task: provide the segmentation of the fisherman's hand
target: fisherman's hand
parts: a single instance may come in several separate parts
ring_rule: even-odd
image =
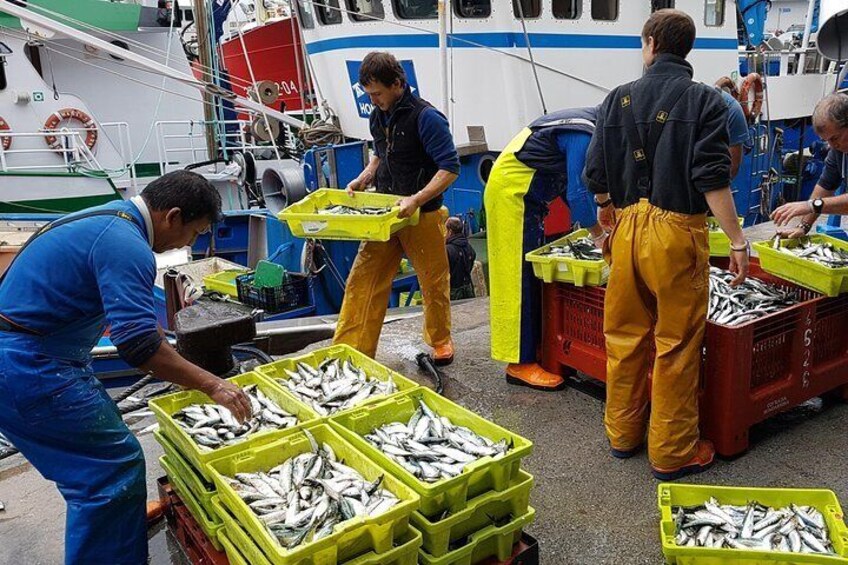
[[[808,232],[801,225],[796,227],[792,227],[780,230],[777,230],[777,234],[779,235],[781,239],[797,239],[806,236]]]
[[[249,399],[242,389],[231,382],[222,379],[219,379],[211,386],[209,391],[204,391],[213,401],[229,410],[239,423],[243,423],[249,419],[252,415],[252,410]]]
[[[787,203],[777,208],[771,215],[771,219],[775,222],[776,226],[781,227],[786,226],[790,220],[797,217],[810,215],[811,211],[809,202],[805,201],[800,202],[793,202]]]
[[[612,230],[617,220],[615,206],[611,205],[603,208],[598,206],[597,211],[597,220],[603,230],[609,232]]]
[[[354,196],[355,191],[364,191],[373,181],[373,175],[366,169],[357,177],[347,185],[346,190],[349,196]]]
[[[731,286],[736,286],[742,283],[747,277],[749,270],[749,252],[747,248],[741,251],[735,251],[731,250],[730,257],[729,271],[737,276],[730,283]]]
[[[400,209],[397,216],[401,219],[411,217],[420,207],[415,197],[413,196],[403,198],[399,201],[398,205]]]

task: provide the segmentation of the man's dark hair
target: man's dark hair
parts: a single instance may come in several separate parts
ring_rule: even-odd
[[[190,171],[178,170],[163,175],[146,186],[141,194],[148,206],[153,210],[168,210],[172,208],[180,208],[182,221],[186,223],[202,218],[207,218],[213,222],[220,220],[222,201],[220,195],[213,185],[201,175]]]
[[[457,217],[449,217],[446,221],[446,227],[449,232],[453,235],[458,235],[464,233],[464,227],[461,219]]]
[[[391,87],[398,79],[402,85],[406,86],[406,75],[401,65],[393,54],[385,52],[370,52],[363,60],[360,66],[359,75],[359,83],[363,86],[377,82],[381,83],[387,87]]]
[[[696,28],[693,19],[683,11],[671,9],[664,9],[653,12],[642,29],[642,39],[647,43],[649,37],[653,37],[655,48],[657,54],[667,53],[676,55],[685,58],[693,48],[696,35]]]

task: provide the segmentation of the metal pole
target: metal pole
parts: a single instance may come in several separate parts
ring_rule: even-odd
[[[440,73],[442,104],[442,111],[445,116],[449,116],[448,70],[447,53],[447,4],[446,0],[438,0],[439,38],[439,51]]]
[[[805,69],[806,55],[807,50],[811,33],[812,22],[816,8],[820,0],[809,0],[808,5],[808,11],[806,16],[805,27],[801,47],[802,51],[799,60],[799,67],[796,71],[796,74],[804,74]]]
[[[212,62],[211,45],[208,22],[207,0],[194,0],[193,4],[194,18],[197,36],[199,61],[203,69],[212,69]],[[207,159],[214,159],[217,155],[218,151],[215,128],[216,117],[215,112],[215,100],[211,94],[204,92],[202,96],[204,102],[203,106],[207,155]]]

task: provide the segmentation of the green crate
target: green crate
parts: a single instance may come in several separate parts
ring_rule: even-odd
[[[414,528],[410,527],[395,540],[393,548],[382,554],[369,552],[344,562],[344,565],[417,565],[418,551],[422,544],[422,534]],[[243,562],[252,565],[271,565],[270,561],[238,523],[235,517],[227,510],[216,495],[212,502],[216,512],[223,520],[224,526],[219,532],[219,538],[223,535],[227,536],[229,542],[238,553]]]
[[[708,232],[709,236],[710,256],[717,257],[730,257],[730,240],[724,232],[719,227],[718,221],[711,216],[707,218],[708,228],[717,227],[716,232],[709,228]],[[744,222],[744,217],[738,217],[739,226],[742,226]]]
[[[532,523],[535,517],[535,510],[530,506],[527,512],[505,525],[499,527],[493,524],[469,536],[466,544],[459,548],[441,557],[435,557],[428,554],[423,549],[419,551],[419,565],[473,565],[491,557],[496,557],[497,561],[505,561],[513,554],[515,544],[520,541],[523,528]]]
[[[836,496],[832,491],[821,489],[795,489],[728,487],[703,485],[662,483],[658,487],[658,502],[661,514],[660,532],[666,563],[681,565],[734,565],[813,564],[848,564],[848,530],[844,522],[844,516]],[[745,505],[752,501],[775,507],[783,507],[792,504],[814,507],[822,513],[826,521],[835,550],[841,557],[819,555],[746,550],[680,547],[675,544],[676,529],[672,506],[690,506],[702,504],[713,496],[722,504]]]
[[[773,248],[773,240],[758,242],[752,244],[759,257],[761,267],[766,271],[810,289],[832,297],[848,291],[848,267],[833,268],[787,254]],[[836,248],[848,250],[848,243],[832,237],[821,235],[813,235],[806,238],[815,243],[831,243]],[[798,240],[792,239],[785,239],[780,241],[781,247],[792,248],[799,244]]]
[[[240,275],[247,273],[249,269],[230,269],[202,277],[205,290],[217,292],[228,295],[237,299],[238,295],[236,283],[236,278]]]
[[[198,470],[181,455],[173,443],[159,431],[155,431],[154,436],[163,449],[170,465],[209,517],[215,516],[211,501],[216,493],[214,484],[204,479]]]
[[[567,241],[589,236],[588,230],[581,229],[531,252],[527,253],[525,259],[533,265],[534,274],[537,278],[542,279],[545,283],[560,282],[570,283],[580,287],[585,286],[601,286],[605,284],[609,275],[609,265],[603,260],[591,261],[560,257],[546,256],[540,255],[552,246],[561,244]]]
[[[257,565],[254,563],[249,563],[229,538],[226,532],[222,528],[218,533],[218,541],[222,546],[230,565]]]
[[[521,459],[531,454],[533,443],[505,429],[458,405],[428,389],[420,388],[381,402],[330,417],[331,424],[356,446],[382,467],[400,479],[421,496],[421,514],[431,518],[447,510],[454,513],[465,509],[470,499],[491,490],[502,491],[509,487],[518,474]],[[464,426],[495,442],[504,439],[515,446],[503,457],[498,459],[484,457],[466,466],[464,472],[458,476],[433,483],[421,482],[399,464],[369,443],[363,437],[375,428],[391,422],[408,422],[422,399],[437,413],[450,419],[454,424]]]
[[[318,416],[309,407],[300,402],[278,384],[263,377],[255,372],[249,372],[232,378],[228,380],[242,387],[254,384],[283,409],[297,416],[299,424],[286,430],[266,431],[257,432],[240,443],[211,450],[201,449],[179,425],[172,419],[171,415],[192,404],[213,402],[209,397],[199,391],[184,391],[156,398],[149,402],[149,406],[155,415],[163,435],[172,442],[182,456],[196,468],[207,481],[212,482],[212,477],[206,465],[208,461],[219,456],[235,453],[247,445],[253,446],[272,442],[286,435],[294,433],[306,424],[317,422]]]
[[[171,485],[196,521],[201,529],[218,551],[221,551],[223,548],[218,538],[218,532],[224,526],[216,515],[208,515],[182,480],[177,472],[166,456],[162,456],[159,460],[160,465],[166,473]]]
[[[352,197],[347,194],[345,190],[329,189],[320,189],[298,202],[289,206],[277,215],[280,220],[287,222],[293,235],[298,237],[340,240],[371,241],[388,241],[394,233],[409,225],[418,225],[420,212],[418,209],[410,218],[398,219],[399,208],[395,207],[401,197],[394,195],[366,192],[358,193]],[[316,212],[329,206],[338,204],[354,207],[379,207],[394,206],[392,210],[385,214],[369,216],[339,215],[324,215]]]
[[[371,377],[385,381],[391,376],[398,389],[396,393],[386,396],[379,396],[368,399],[358,406],[335,413],[341,414],[354,410],[361,406],[379,402],[407,391],[419,388],[418,384],[413,381],[386,367],[349,346],[344,344],[339,344],[320,349],[313,352],[295,357],[284,359],[258,367],[254,370],[272,381],[289,379],[284,370],[297,371],[296,365],[300,362],[316,367],[325,360],[329,358],[337,358],[343,361],[348,360],[362,369]],[[285,390],[285,385],[274,383],[280,386]]]
[[[240,452],[212,460],[209,465],[222,503],[235,517],[269,559],[276,565],[329,565],[369,551],[381,554],[391,550],[395,538],[408,528],[410,514],[418,507],[419,497],[404,484],[385,472],[329,426],[323,424],[308,427],[317,442],[329,444],[339,458],[370,482],[384,476],[382,486],[397,497],[401,502],[386,513],[373,517],[359,517],[338,524],[332,534],[319,540],[304,544],[291,550],[283,548],[225,480],[224,476],[233,477],[236,473],[266,471],[288,459],[311,450],[309,438],[301,432],[260,447],[246,447]]]
[[[438,521],[432,521],[418,512],[413,513],[411,520],[413,526],[423,533],[423,550],[433,557],[439,557],[448,553],[450,544],[509,516],[517,517],[525,515],[529,507],[530,493],[534,483],[533,475],[520,470],[517,478],[510,487],[503,491],[491,491],[468,501],[467,508]]]

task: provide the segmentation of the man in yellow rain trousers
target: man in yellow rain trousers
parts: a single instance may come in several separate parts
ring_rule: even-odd
[[[581,176],[583,171],[587,149],[595,128],[596,108],[578,108],[550,113],[536,120],[514,137],[495,162],[486,186],[484,197],[488,228],[487,235],[489,264],[492,358],[507,363],[506,378],[510,383],[545,391],[561,390],[565,383],[561,376],[545,371],[537,362],[537,349],[540,343],[542,319],[541,304],[541,281],[534,276],[532,267],[525,259],[525,254],[543,245],[543,221],[551,201],[563,196],[570,208],[572,221],[588,229],[599,243],[605,234],[596,221],[596,208]]]
[[[738,224],[730,187],[730,164],[726,103],[713,87],[692,81],[693,69],[685,59],[694,44],[696,29],[691,17],[678,10],[659,10],[651,15],[642,30],[643,58],[647,69],[641,79],[614,89],[601,106],[584,173],[597,204],[599,224],[612,231],[604,247],[611,269],[606,295],[604,328],[607,354],[607,395],[605,423],[613,457],[626,458],[635,455],[647,437],[649,458],[655,478],[671,480],[704,470],[714,461],[714,448],[710,442],[698,439],[698,381],[708,302],[709,253],[706,213],[710,209],[731,241],[730,270],[736,273],[735,285],[747,275],[749,247]],[[652,341],[657,353],[653,359],[652,392],[649,398],[648,382]]]
[[[369,242],[362,245],[347,281],[343,303],[334,339],[334,343],[345,343],[371,357],[375,356],[394,277],[404,253],[410,260],[418,276],[424,301],[424,339],[434,350],[433,359],[438,366],[452,363],[454,351],[451,335],[449,266],[445,242],[445,222],[447,215],[442,208],[442,194],[458,176],[460,165],[447,120],[440,112],[411,91],[400,63],[390,53],[372,52],[364,58],[359,71],[359,83],[369,95],[374,108],[370,116],[370,127],[376,152],[366,168],[347,188],[349,193],[363,189],[375,181],[378,192],[399,195],[400,218],[412,216],[420,208],[419,224],[402,229],[387,242]]]

